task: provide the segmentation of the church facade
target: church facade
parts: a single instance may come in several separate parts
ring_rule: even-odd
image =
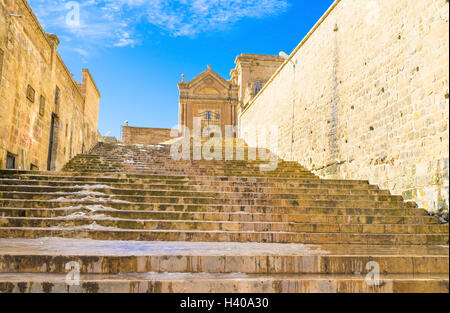
[[[242,110],[264,86],[277,69],[283,62],[282,58],[278,56],[251,54],[242,54],[235,59],[236,67],[231,72],[231,80],[226,80],[218,74],[208,65],[208,68],[190,81],[186,82],[183,75],[183,79],[178,85],[180,94],[179,103],[179,128],[183,135],[187,135],[183,128],[184,125],[192,133],[194,126],[194,118],[200,118],[202,131],[206,129],[205,137],[214,128],[220,128],[223,137],[225,136],[226,126],[233,126],[237,128],[239,125],[239,115]]]

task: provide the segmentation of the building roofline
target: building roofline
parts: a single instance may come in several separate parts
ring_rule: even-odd
[[[328,9],[316,23],[313,27],[291,53],[288,58],[277,70],[263,87],[259,93],[254,97],[242,111],[241,115],[245,114],[250,107],[252,107],[255,102],[272,82],[278,75],[287,64],[291,61],[293,57],[308,40],[326,19],[342,0],[335,0],[331,6]]]

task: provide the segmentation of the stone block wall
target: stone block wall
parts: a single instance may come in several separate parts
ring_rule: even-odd
[[[278,151],[284,159],[293,159],[325,178],[363,179],[402,195],[405,199],[417,201],[419,205],[431,211],[448,211],[449,174],[449,3],[445,0],[431,0],[413,1],[405,0],[379,1],[341,0],[334,4],[293,52],[290,57],[243,112],[240,116],[241,136],[253,145],[254,137],[250,138],[244,130],[264,126],[275,125],[279,128]]]
[[[148,128],[138,127],[122,126],[122,142],[129,144],[159,144],[166,141],[172,139],[170,135],[172,129],[156,128]]]
[[[83,80],[81,84],[75,81],[57,52],[58,38],[45,32],[25,0],[0,0],[0,168],[5,168],[7,152],[14,155],[16,160],[16,168],[27,170],[31,168],[35,169],[46,170],[49,152],[51,156],[51,170],[60,170],[68,160],[77,154],[87,151],[96,144],[99,138],[97,128],[99,99],[100,95],[88,70],[83,70]],[[53,149],[49,151],[50,134],[52,115],[55,116]],[[9,14],[20,14],[21,18],[12,16]]]

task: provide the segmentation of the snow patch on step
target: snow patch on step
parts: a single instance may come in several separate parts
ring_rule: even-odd
[[[65,226],[51,227],[48,229],[57,230],[90,230],[109,231],[117,231],[124,230],[119,228],[110,226],[103,226],[99,225],[95,222],[92,223],[87,225],[75,226]]]
[[[92,189],[109,189],[112,187],[105,185],[100,184],[96,184],[94,185],[77,185],[73,187],[76,188],[81,188],[89,190]]]

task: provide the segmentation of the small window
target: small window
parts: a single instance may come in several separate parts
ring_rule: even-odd
[[[254,84],[254,91],[255,95],[259,93],[261,91],[262,87],[262,82],[260,81],[256,81]]]
[[[27,89],[27,93],[26,95],[28,100],[32,102],[33,104],[35,100],[35,91],[30,84],[29,86],[28,84]]]
[[[1,83],[2,77],[3,61],[4,57],[4,53],[2,49],[0,49],[0,85]]]
[[[16,162],[16,158],[13,154],[8,152],[7,154],[6,167],[8,169],[15,169]]]
[[[213,112],[209,111],[205,111],[204,114],[204,119],[209,121],[210,119],[211,121],[211,115],[212,115],[211,113]]]
[[[45,98],[42,94],[40,97],[40,98],[39,114],[44,117],[45,111]]]

